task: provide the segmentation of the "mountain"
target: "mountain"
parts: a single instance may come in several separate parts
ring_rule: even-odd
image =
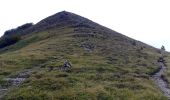
[[[88,19],[67,11],[63,11],[46,18],[36,24],[32,25],[21,32],[17,33],[19,38],[15,43],[3,46],[0,50],[0,81],[1,87],[5,88],[8,92],[0,92],[0,96],[5,100],[84,100],[88,99],[93,100],[166,100],[166,98],[163,94],[150,78],[153,74],[159,70],[159,66],[157,64],[157,60],[160,55],[160,50],[139,41],[135,40],[117,32],[107,28]],[[19,79],[17,78],[25,79],[23,83],[16,87],[12,83],[9,79]],[[64,64],[66,60],[71,63],[71,67],[65,69]],[[9,38],[14,35],[8,34]]]

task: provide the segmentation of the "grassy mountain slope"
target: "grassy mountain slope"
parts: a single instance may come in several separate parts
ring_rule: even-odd
[[[6,77],[14,76],[24,69],[32,69],[34,72],[22,85],[17,88],[12,90],[6,95],[4,99],[9,100],[55,100],[59,99],[64,100],[84,100],[88,98],[90,100],[156,100],[167,100],[155,85],[153,81],[148,78],[159,69],[156,62],[159,55],[158,50],[150,46],[125,36],[102,26],[89,20],[74,14],[67,12],[60,12],[41,21],[25,31],[25,34],[21,36],[21,40],[14,44],[1,49],[0,50],[0,84],[6,84],[2,80]],[[63,64],[64,60],[69,60],[72,64],[73,67],[67,71],[57,70]],[[52,66],[57,69],[50,71],[48,70],[50,66]],[[33,70],[36,66],[40,70]]]

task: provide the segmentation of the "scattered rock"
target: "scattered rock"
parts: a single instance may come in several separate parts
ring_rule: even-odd
[[[71,68],[72,65],[71,64],[67,59],[64,63],[63,67],[66,67]]]
[[[63,65],[63,66],[60,67],[60,70],[66,71],[71,69],[72,66],[71,63],[67,60],[66,59]]]
[[[95,48],[95,45],[92,43],[82,43],[81,46],[83,48],[86,50],[91,51]]]
[[[2,98],[6,95],[4,94],[9,93],[7,92],[11,90],[11,89],[20,85],[28,78],[29,78],[32,73],[31,69],[27,69],[23,71],[19,73],[19,74],[12,77],[4,78],[4,81],[6,81],[6,85],[4,86],[0,86],[0,100],[2,100]]]
[[[11,82],[11,86],[19,86],[22,82],[23,84],[23,81],[27,78],[5,78],[5,80],[9,82],[10,84]]]

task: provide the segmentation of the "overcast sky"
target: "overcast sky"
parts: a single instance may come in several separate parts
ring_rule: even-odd
[[[4,31],[9,29],[14,28],[25,23],[31,22],[36,23],[46,17],[56,13],[64,10],[78,14],[94,21],[121,33],[128,36],[146,43],[159,48],[161,45],[165,45],[165,48],[170,51],[170,39],[169,35],[170,31],[170,0],[0,0],[0,35],[3,35]]]

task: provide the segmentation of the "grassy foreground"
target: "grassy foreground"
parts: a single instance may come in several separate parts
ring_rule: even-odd
[[[64,100],[83,100],[87,99],[94,100],[167,100],[162,94],[155,86],[153,82],[148,77],[157,70],[156,61],[157,57],[159,56],[155,49],[145,47],[143,50],[139,50],[140,47],[129,44],[122,43],[122,45],[116,44],[112,41],[108,39],[106,40],[100,41],[100,39],[95,38],[88,38],[88,42],[95,44],[94,50],[89,51],[79,46],[86,41],[87,37],[79,37],[79,39],[74,37],[75,34],[67,34],[72,32],[74,30],[67,28],[67,30],[58,30],[60,31],[53,30],[45,31],[34,34],[31,35],[14,45],[10,47],[9,52],[2,50],[2,54],[0,55],[1,67],[0,77],[3,79],[3,77],[10,76],[17,74],[21,70],[39,66],[43,67],[33,73],[30,78],[25,81],[20,87],[9,92],[7,96],[5,96],[5,100],[55,100],[59,99]],[[59,67],[66,58],[71,62],[73,67],[68,71],[62,71],[58,70],[48,71],[49,66]],[[113,46],[115,45],[121,48],[119,50]],[[125,51],[124,46],[130,46]],[[52,32],[53,36],[51,36]]]

